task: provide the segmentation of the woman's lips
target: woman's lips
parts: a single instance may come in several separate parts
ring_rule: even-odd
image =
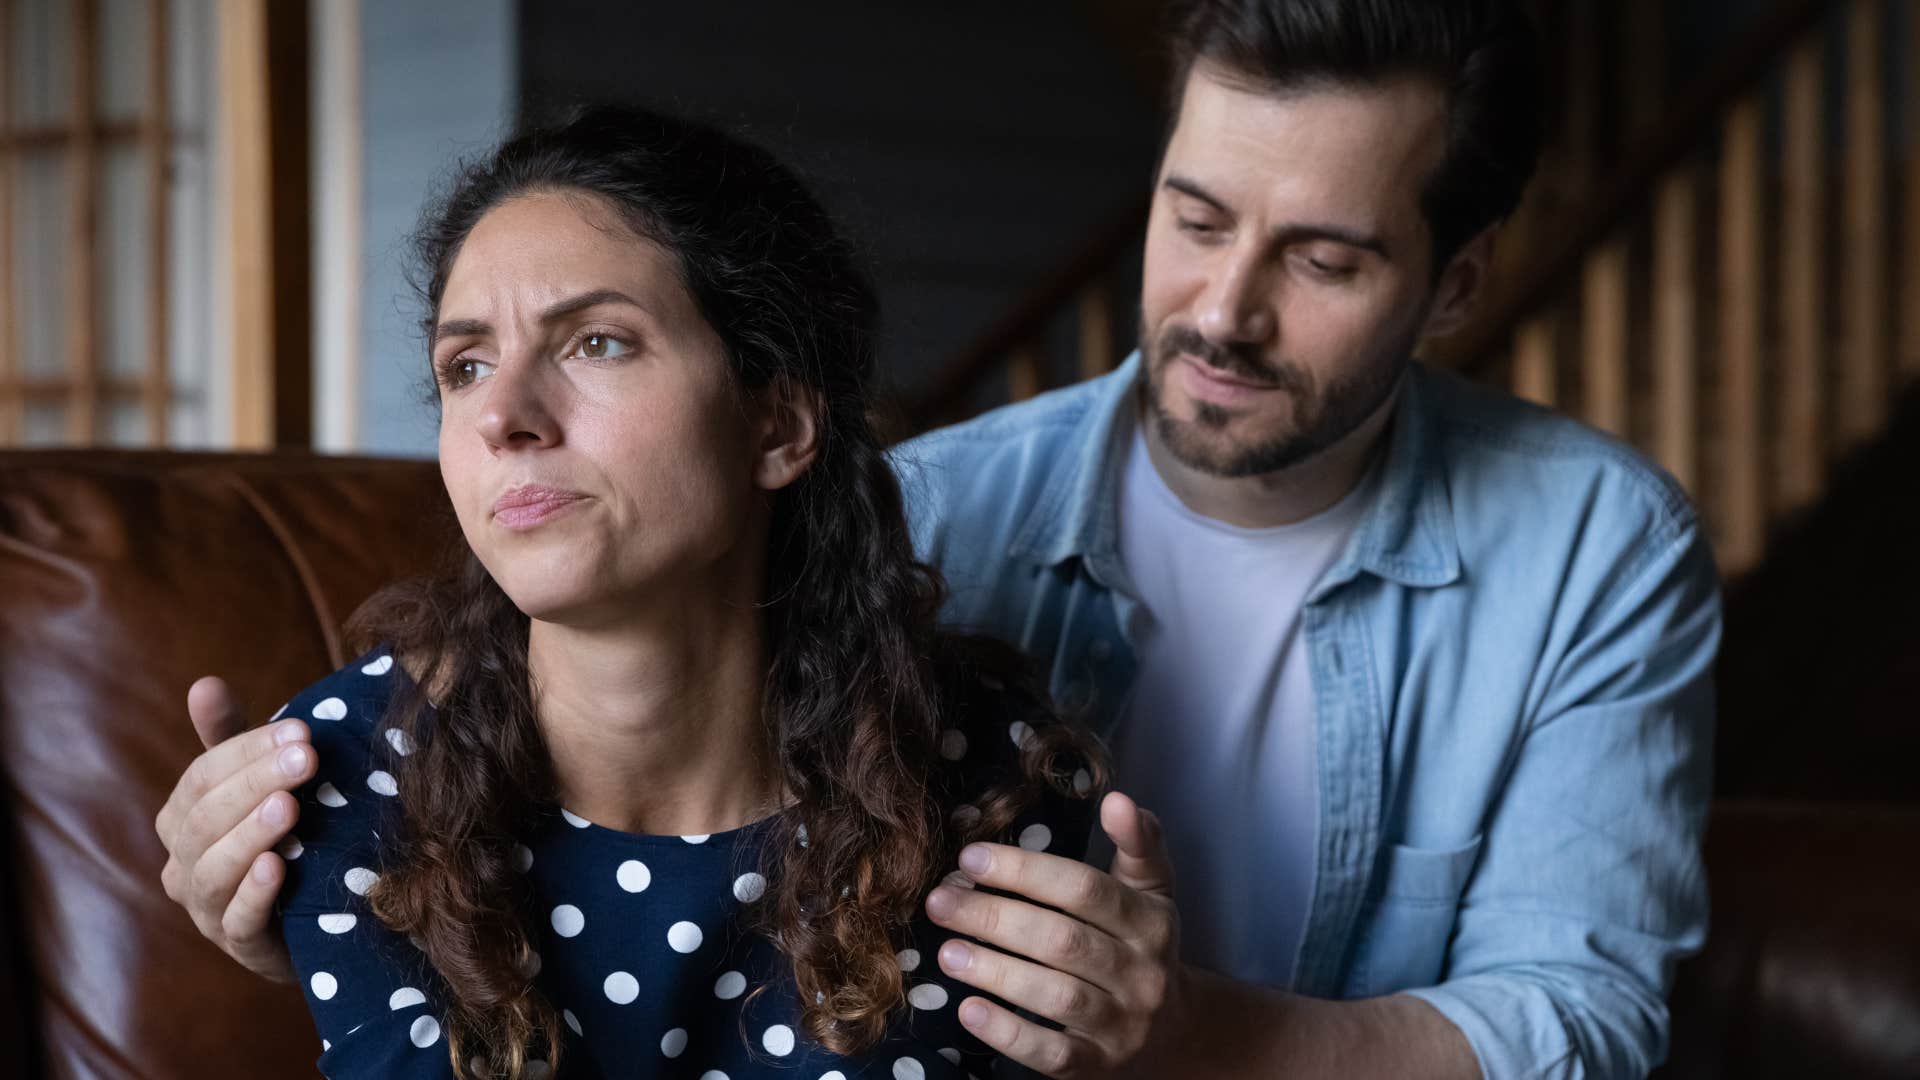
[[[530,485],[509,490],[500,497],[493,506],[493,519],[509,529],[527,529],[542,523],[564,512],[587,497],[583,494],[575,491]]]

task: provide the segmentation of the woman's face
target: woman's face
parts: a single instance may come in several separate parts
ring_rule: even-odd
[[[490,210],[471,231],[450,269],[433,334],[432,354],[440,388],[439,459],[444,482],[470,547],[516,605],[533,618],[589,628],[608,626],[696,589],[736,595],[739,576],[756,572],[766,529],[762,489],[770,487],[765,448],[767,432],[729,380],[723,344],[678,278],[673,258],[655,243],[636,237],[607,203],[591,195],[544,193],[517,197]]]

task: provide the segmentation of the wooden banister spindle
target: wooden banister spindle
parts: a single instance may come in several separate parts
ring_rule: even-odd
[[[1902,250],[1904,288],[1901,357],[1902,372],[1910,377],[1920,378],[1920,134],[1915,133],[1920,127],[1920,5],[1910,4],[1904,14],[1908,31],[1904,51],[1907,80],[1904,98],[1905,158],[1903,165],[1904,210],[1904,235]]]
[[[1555,324],[1551,314],[1543,314],[1521,325],[1515,334],[1513,346],[1513,391],[1516,396],[1553,408],[1558,402],[1557,359],[1555,345]]]
[[[1036,396],[1045,389],[1045,350],[1039,343],[1027,343],[1015,349],[1010,355],[1007,368],[1007,393],[1010,401],[1022,401]]]
[[[1723,136],[1719,208],[1719,427],[1721,439],[1719,562],[1727,573],[1743,572],[1759,560],[1764,539],[1765,509],[1761,432],[1762,250],[1762,210],[1761,105],[1751,98],[1732,110]]]
[[[1589,424],[1623,437],[1628,436],[1628,250],[1625,238],[1615,238],[1590,255],[1583,273],[1581,312],[1581,350],[1579,358],[1583,394],[1582,407]]]
[[[95,0],[75,0],[71,7],[72,134],[69,149],[70,186],[67,197],[71,200],[66,258],[70,260],[65,301],[67,361],[71,382],[66,429],[68,441],[80,445],[92,444],[98,433],[98,394],[99,370],[98,341],[95,331],[98,276],[96,252],[98,165],[95,133],[94,50],[97,34]]]
[[[1783,508],[1804,506],[1818,495],[1827,464],[1825,331],[1826,327],[1824,217],[1826,204],[1824,111],[1825,41],[1816,37],[1796,49],[1788,63],[1783,90],[1784,187],[1780,221],[1780,259],[1779,306],[1782,330],[1777,406],[1779,421],[1779,492]]]
[[[1696,170],[1686,165],[1661,182],[1655,197],[1651,299],[1655,456],[1689,492],[1699,498],[1698,337]]]
[[[146,157],[148,234],[146,297],[148,328],[142,401],[149,443],[155,446],[165,445],[168,435],[168,415],[171,402],[171,381],[168,349],[170,334],[168,299],[168,173],[170,105],[168,0],[148,0],[147,111],[142,119],[141,140]]]
[[[1838,449],[1844,450],[1875,433],[1884,419],[1888,389],[1886,362],[1888,307],[1887,258],[1886,135],[1884,112],[1885,81],[1881,51],[1885,12],[1883,0],[1853,0],[1847,14],[1845,194],[1841,280],[1843,361],[1839,367]]]
[[[1110,372],[1116,365],[1113,325],[1113,307],[1109,282],[1098,278],[1080,294],[1078,306],[1079,376],[1082,380],[1097,378]]]
[[[12,13],[10,0],[0,0],[0,446],[16,443],[21,438],[22,418],[22,399],[13,385],[19,376],[13,276],[14,257],[12,171],[13,151],[4,139],[11,130],[11,73],[14,46],[11,37]]]

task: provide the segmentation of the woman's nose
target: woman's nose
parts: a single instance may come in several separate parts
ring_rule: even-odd
[[[477,419],[478,432],[492,450],[499,451],[538,448],[558,444],[560,434],[555,403],[551,400],[552,388],[537,362],[507,360],[477,388],[486,396]]]

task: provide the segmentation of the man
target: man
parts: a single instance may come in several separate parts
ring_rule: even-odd
[[[1459,325],[1481,289],[1497,225],[1517,204],[1539,151],[1536,41],[1512,3],[1493,0],[1196,0],[1178,22],[1179,100],[1157,179],[1146,249],[1139,352],[1113,375],[907,443],[897,457],[920,549],[951,581],[950,621],[1014,639],[1045,663],[1056,700],[1093,720],[1113,745],[1119,788],[1101,807],[1112,871],[993,844],[968,848],[961,869],[993,892],[943,886],[927,899],[930,916],[960,934],[936,958],[948,971],[1025,1012],[968,997],[959,1015],[991,1044],[1048,1076],[1642,1076],[1665,1055],[1670,970],[1704,936],[1705,896],[1698,841],[1706,804],[1718,604],[1713,570],[1693,512],[1675,485],[1625,447],[1567,421],[1424,369],[1411,360],[1419,340]],[[216,942],[259,972],[285,969],[268,918],[282,868],[267,848],[287,830],[310,759],[273,771],[284,749],[262,731],[225,740],[196,762],[157,824],[169,847],[168,887]],[[236,727],[203,685],[191,709],[208,741]]]

